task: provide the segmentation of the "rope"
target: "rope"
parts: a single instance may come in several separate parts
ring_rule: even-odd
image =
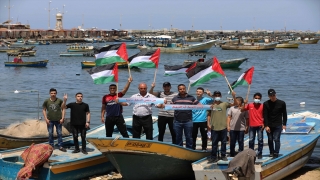
[[[115,137],[115,139],[111,142],[110,146],[112,147],[116,147],[113,145],[120,137],[121,136],[119,136]]]

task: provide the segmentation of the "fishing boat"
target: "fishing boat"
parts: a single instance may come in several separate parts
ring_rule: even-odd
[[[10,67],[46,67],[49,60],[43,60],[39,61],[35,61],[25,62],[20,63],[10,62],[4,62],[5,66]]]
[[[35,56],[36,54],[36,50],[24,51],[16,50],[12,50],[14,51],[7,51],[7,55],[10,56],[17,56],[19,55],[23,57]]]
[[[285,132],[282,132],[281,139],[281,147],[279,157],[275,158],[269,157],[269,153],[266,133],[264,133],[264,150],[262,159],[256,159],[254,167],[255,173],[249,178],[253,180],[258,180],[262,179],[267,180],[281,179],[291,174],[305,165],[309,159],[315,147],[320,136],[320,114],[307,111],[295,113],[288,115],[287,127]],[[220,180],[225,179],[229,179],[229,174],[224,172],[228,167],[229,162],[233,159],[229,156],[227,161],[219,161],[210,165],[205,158],[197,161],[192,164],[193,170],[195,174],[196,180],[218,179]]]
[[[82,45],[76,44],[78,45],[74,45],[68,46],[67,51],[70,52],[82,52],[93,51],[94,46]]]
[[[99,150],[89,143],[86,145],[87,153],[89,154],[85,155],[81,153],[71,153],[74,149],[72,137],[68,137],[63,139],[63,146],[67,148],[67,152],[62,152],[57,149],[54,150],[51,156],[45,164],[38,171],[37,177],[32,179],[47,180],[57,179],[62,180],[75,180],[80,179],[99,174],[104,174],[108,173],[114,169],[114,167],[106,156],[103,155]],[[19,170],[23,167],[24,163],[20,156],[27,147],[13,149],[12,150],[0,151],[0,179],[5,180],[9,180],[16,179],[16,176]],[[105,125],[103,124],[88,131],[87,132],[87,137],[93,136],[100,137],[105,137]],[[124,117],[127,125],[127,130],[130,137],[132,137],[132,117]],[[153,129],[154,127],[153,137],[158,136],[157,118],[153,116]],[[113,135],[113,139],[117,138],[121,134],[116,127]],[[79,144],[81,144],[81,139],[79,136]],[[141,138],[145,139],[144,133]]]
[[[301,40],[301,43],[304,44],[317,44],[320,39],[312,38],[303,38],[305,39]]]
[[[220,60],[219,61],[221,68],[226,69],[230,69],[239,68],[240,65],[244,62],[248,60],[248,58],[234,58],[236,59]],[[189,59],[191,55],[192,56],[200,56],[202,57],[197,60],[198,63],[204,62],[206,58],[206,54],[197,54],[191,53],[193,54],[189,54],[190,56],[188,56],[188,60],[186,60],[184,61],[184,65],[185,65],[196,62],[197,61],[191,60]]]
[[[46,142],[48,141],[48,137],[37,137],[27,138],[23,138],[12,136],[3,135],[2,132],[3,130],[0,129],[0,150],[12,149],[31,145],[32,143],[36,144]]]
[[[26,44],[29,45],[39,45],[40,43],[40,42],[33,40],[30,39],[26,41]]]
[[[81,67],[84,68],[91,68],[96,66],[96,63],[93,61],[82,61],[81,63]],[[118,62],[118,68],[127,68],[128,66],[127,62]],[[133,68],[137,68],[135,67],[130,67]]]
[[[144,42],[144,45],[140,45],[137,47],[141,50],[155,50],[159,48],[160,48],[161,52],[168,53],[182,53],[201,52],[208,52],[213,45],[214,45],[216,41],[214,40],[210,40],[208,41],[195,44],[186,44],[183,39],[178,41],[172,40],[170,36],[155,36],[153,37],[144,37],[140,38],[139,42],[143,44]]]
[[[124,179],[132,179],[147,180],[151,179],[155,180],[160,179],[193,179],[195,178],[191,163],[204,157],[208,156],[210,152],[189,149],[168,143],[150,140],[134,139],[129,139],[123,138],[117,139],[111,138],[90,136],[86,139],[106,156],[107,156],[120,174],[121,174]]]
[[[281,43],[277,44],[276,48],[298,48],[299,47],[299,43]]]
[[[139,43],[126,43],[126,48],[129,49],[136,49],[138,47]]]
[[[227,44],[221,45],[221,48],[224,50],[274,50],[276,47],[278,43],[246,43],[242,44]]]
[[[48,45],[53,44],[51,42],[47,41],[39,41],[39,45]]]
[[[82,52],[63,52],[58,55],[61,57],[73,57],[78,56],[76,57],[80,56],[84,56],[84,53]]]
[[[2,150],[6,150],[10,149],[19,148],[25,146],[29,146],[33,143],[36,144],[46,142],[48,142],[48,136],[42,136],[36,135],[38,136],[28,137],[29,138],[18,136],[14,136],[12,135],[12,131],[9,130],[11,129],[3,128],[5,129],[0,129],[0,151]],[[70,119],[68,118],[67,117],[62,125],[68,132],[71,132],[70,123]],[[25,123],[27,122],[23,122],[21,123],[27,126],[31,124]],[[65,133],[63,137],[66,137],[72,134],[69,134]],[[15,127],[17,127],[17,124],[15,124]]]

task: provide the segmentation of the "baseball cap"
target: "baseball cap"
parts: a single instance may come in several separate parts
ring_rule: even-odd
[[[276,93],[277,92],[273,89],[269,89],[268,92],[269,97],[271,95],[275,95]]]
[[[163,86],[171,86],[170,82],[165,82],[164,81]]]
[[[213,95],[219,94],[220,96],[221,94],[221,92],[219,91],[214,91]]]

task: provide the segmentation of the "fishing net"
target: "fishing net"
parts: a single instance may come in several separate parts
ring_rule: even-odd
[[[26,121],[19,123],[15,123],[10,125],[5,129],[3,130],[1,134],[3,135],[10,136],[25,138],[40,137],[48,137],[48,133],[47,126],[46,122],[43,120],[42,121],[38,120],[26,120]],[[62,135],[65,136],[69,135],[70,134],[68,130],[63,126],[62,127]],[[54,134],[55,138],[57,136],[56,131],[57,130],[54,130]]]
[[[19,179],[23,179],[28,178],[32,176],[32,171],[41,166],[48,160],[51,155],[53,151],[53,147],[51,145],[47,144],[38,144],[36,145],[32,144],[31,146],[24,151],[21,155],[21,156],[25,163],[23,168],[21,168],[17,175],[18,180]]]

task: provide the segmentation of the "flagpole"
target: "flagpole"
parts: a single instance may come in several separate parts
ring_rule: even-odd
[[[187,94],[189,91],[191,83],[189,81],[188,89],[187,90]]]
[[[250,87],[251,85],[249,83],[248,88],[248,89],[246,97],[246,101],[248,101],[248,97],[250,92]]]
[[[131,73],[128,61],[127,63],[128,70],[129,74],[130,79],[131,77]]]
[[[117,87],[116,91],[117,97],[118,99],[118,82],[116,82],[116,87]]]
[[[233,90],[226,76],[224,76],[227,83],[232,92],[233,92]]]
[[[154,82],[153,80],[154,84],[156,80],[156,76],[157,70],[158,68],[156,68],[154,76]]]

